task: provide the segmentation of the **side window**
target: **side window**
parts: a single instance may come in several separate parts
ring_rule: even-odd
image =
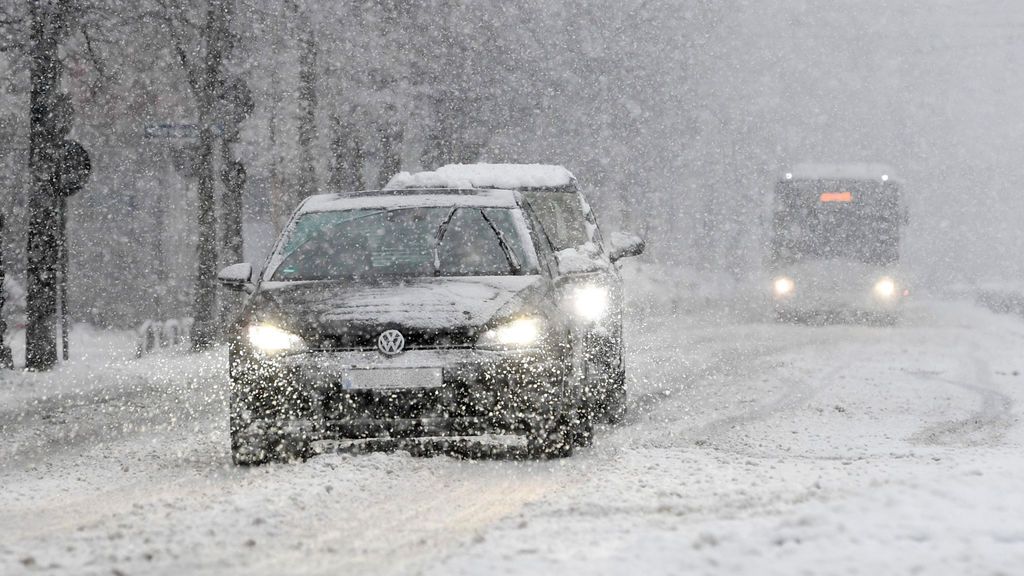
[[[557,275],[557,266],[552,249],[550,238],[539,219],[535,217],[535,214],[530,204],[524,200],[522,212],[526,220],[527,225],[530,229],[530,233],[541,267],[545,268],[551,276]]]
[[[529,201],[532,207],[531,211],[536,220],[540,220],[555,249],[559,250],[578,247],[591,239],[587,230],[588,226],[583,216],[579,196],[569,193],[544,191],[523,193],[524,197]]]
[[[583,196],[579,193],[578,197],[584,214],[588,236],[592,242],[596,245],[602,253],[605,249],[602,235],[593,211]]]

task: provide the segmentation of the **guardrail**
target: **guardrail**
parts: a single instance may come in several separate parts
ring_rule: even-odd
[[[170,319],[162,321],[154,320],[146,320],[136,330],[136,339],[135,358],[141,358],[147,354],[166,349],[177,347],[187,343],[189,332],[193,322],[193,318],[184,318],[180,319]]]

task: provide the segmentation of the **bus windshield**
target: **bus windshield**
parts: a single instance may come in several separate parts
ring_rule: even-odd
[[[788,264],[806,260],[824,260],[841,259],[870,264],[887,265],[897,262],[899,258],[900,223],[899,190],[895,184],[869,181],[806,180],[780,183],[776,189],[771,248],[771,258],[774,264]]]

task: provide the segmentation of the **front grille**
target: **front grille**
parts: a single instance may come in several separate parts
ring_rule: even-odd
[[[405,350],[430,349],[471,349],[475,343],[475,339],[468,329],[455,329],[453,330],[433,330],[429,331],[421,330],[412,331],[400,330],[405,337]],[[382,329],[371,331],[354,331],[344,334],[333,334],[323,335],[307,343],[310,349],[316,351],[371,351],[377,349],[377,339]]]

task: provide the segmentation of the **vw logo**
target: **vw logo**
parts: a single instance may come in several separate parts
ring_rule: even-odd
[[[393,329],[389,329],[381,333],[377,340],[377,346],[379,351],[383,354],[390,356],[396,355],[400,353],[404,350],[405,342],[404,336],[398,331]]]

